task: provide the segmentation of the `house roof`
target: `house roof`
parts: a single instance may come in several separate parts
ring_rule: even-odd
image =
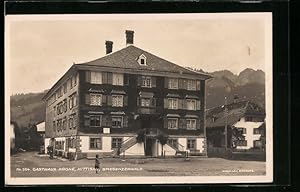
[[[247,115],[265,115],[264,109],[259,106],[255,103],[250,101],[239,101],[241,102],[232,103],[225,106],[225,105],[219,106],[215,108],[211,109],[206,112],[206,126],[207,128],[218,127],[224,127],[227,120],[227,125],[230,126],[234,124],[238,121],[243,117]],[[225,107],[227,108],[227,115],[225,115]]]
[[[170,72],[184,74],[202,75],[206,79],[212,77],[206,73],[193,71],[189,69],[185,68],[166,60],[152,54],[137,47],[133,45],[129,45],[129,46],[100,58],[89,62],[78,64],[76,65],[90,65],[95,66],[108,67],[139,70],[149,71]],[[138,59],[141,55],[145,56],[147,60],[145,66],[138,63]]]

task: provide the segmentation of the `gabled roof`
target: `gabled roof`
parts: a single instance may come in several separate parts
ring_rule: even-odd
[[[198,72],[190,70],[168,61],[152,54],[137,47],[133,45],[128,46],[115,52],[109,54],[103,57],[89,62],[78,64],[76,65],[86,65],[106,67],[118,68],[138,70],[166,72],[171,72],[183,74],[187,74],[200,75],[204,76],[208,78],[212,77],[209,74],[205,73]],[[138,58],[143,55],[148,59],[145,66],[138,64]]]
[[[247,115],[260,115],[264,116],[265,114],[264,109],[257,105],[257,104],[250,101],[241,101],[239,102],[233,103],[226,105],[221,106],[211,109],[206,112],[206,126],[207,128],[216,127],[224,127],[226,123],[225,107],[227,108],[227,125],[230,126],[234,124],[238,121],[243,117]]]

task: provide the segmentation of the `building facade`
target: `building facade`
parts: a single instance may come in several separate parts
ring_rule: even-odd
[[[265,113],[264,109],[255,103],[250,101],[236,101],[236,102],[209,110],[207,113],[207,131],[208,147],[225,147],[225,138],[227,133],[227,147],[232,149],[241,150],[248,150],[252,149],[265,150]]]
[[[162,148],[157,136],[161,134],[167,135],[169,141],[163,147],[163,154],[173,156],[179,151],[186,151],[196,155],[206,155],[205,116],[205,82],[210,76],[204,73],[194,72],[158,57],[133,45],[133,31],[126,31],[126,47],[116,52],[112,52],[113,41],[106,41],[106,56],[86,63],[73,65],[48,92],[44,98],[46,102],[46,113],[45,148],[51,144],[61,155],[68,156],[72,154],[75,158],[94,157],[96,153],[105,156],[117,155],[134,156],[150,156],[155,157],[160,155]],[[137,136],[143,130],[144,138],[143,142],[138,142]]]

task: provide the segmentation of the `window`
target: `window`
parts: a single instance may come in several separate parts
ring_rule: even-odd
[[[167,143],[171,146],[176,147],[174,148],[178,149],[178,139],[168,139]]]
[[[151,87],[151,77],[142,77],[142,87]]]
[[[90,116],[90,126],[97,127],[101,126],[101,116],[99,115],[93,115],[95,116]]]
[[[257,140],[253,141],[253,144],[254,148],[261,148],[262,146],[262,141],[260,140]]]
[[[239,146],[247,146],[247,141],[245,140],[238,140],[237,142],[236,140],[236,145]]]
[[[178,99],[174,98],[169,98],[168,101],[168,108],[171,109],[177,109],[178,107]]]
[[[256,128],[253,129],[253,134],[261,134],[260,131],[260,129]]]
[[[151,104],[151,99],[149,98],[141,98],[141,102],[140,100],[141,104],[141,106],[145,107],[149,107]]]
[[[76,73],[73,77],[73,84],[74,86],[77,85],[77,77]]]
[[[176,118],[168,118],[168,129],[177,129],[178,127],[178,119]]]
[[[74,124],[74,119],[73,115],[70,115],[69,118],[69,129],[73,128]]]
[[[196,129],[196,119],[188,119],[186,120],[187,124],[187,129]]]
[[[90,105],[97,106],[101,106],[102,99],[102,95],[100,94],[90,94]]]
[[[121,138],[112,138],[112,142],[111,147],[113,149],[119,148],[120,146],[120,149],[123,141],[123,139]]]
[[[61,150],[64,149],[64,141],[56,141],[55,144],[55,149]]]
[[[69,109],[71,109],[77,105],[77,97],[75,92],[74,94],[72,94],[69,98]]]
[[[100,72],[93,72],[92,70],[91,75],[91,83],[94,84],[102,84],[102,73]]]
[[[65,131],[67,127],[67,120],[65,116],[62,121],[62,126]]]
[[[63,110],[63,112],[67,112],[67,99],[64,99],[63,102],[62,106]]]
[[[102,139],[100,138],[90,138],[90,149],[102,149]]]
[[[112,119],[112,127],[115,128],[121,128],[123,125],[123,117],[119,116],[113,116]]]
[[[55,132],[56,128],[56,121],[53,121],[53,129]]]
[[[168,88],[171,89],[178,89],[178,79],[174,79],[170,78],[169,81]]]
[[[62,96],[62,87],[59,87],[58,91],[57,92],[58,98]]]
[[[196,100],[194,100],[188,99],[187,102],[187,107],[186,105],[187,109],[188,110],[196,110]]]
[[[65,94],[67,91],[67,83],[64,83],[63,88],[63,93]]]
[[[61,131],[62,129],[62,120],[60,119],[58,120],[57,121],[57,127],[56,125],[57,131]]]
[[[112,106],[115,107],[123,107],[123,95],[112,95]]]
[[[138,61],[138,62],[140,65],[144,65],[145,67],[146,63],[146,56],[142,54],[142,55],[139,56]]]
[[[196,150],[196,139],[187,139],[187,149],[194,150]]]
[[[241,134],[246,134],[247,133],[246,128],[238,128],[239,131],[243,133]]]
[[[113,80],[112,84],[115,85],[124,85],[124,75],[123,74],[119,74],[113,73]]]
[[[54,116],[56,116],[57,111],[56,110],[56,106],[53,107]]]
[[[187,89],[190,90],[196,90],[196,80],[188,80],[187,83]]]

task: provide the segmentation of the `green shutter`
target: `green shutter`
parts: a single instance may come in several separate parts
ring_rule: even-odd
[[[107,95],[107,105],[110,106],[112,105],[112,96],[111,95]]]
[[[137,86],[141,86],[142,84],[142,76],[137,76]]]
[[[164,79],[164,87],[167,88],[168,88],[169,82],[169,80],[166,76]]]
[[[123,96],[123,106],[128,106],[128,96]]]
[[[128,127],[128,116],[124,116],[123,119],[123,127]]]
[[[200,100],[197,100],[196,103],[196,110],[201,110],[201,104]]]
[[[164,117],[163,122],[164,120],[164,128],[166,128],[167,130],[168,126],[168,121],[167,117]]]
[[[90,83],[91,81],[91,72],[90,71],[86,71],[85,74],[85,78],[86,82]]]
[[[196,82],[196,90],[200,90],[201,88],[201,83],[198,79]]]
[[[112,84],[112,74],[113,73],[109,72],[107,74],[107,84]]]
[[[102,84],[107,84],[107,78],[108,80],[107,73],[107,72],[102,72]]]
[[[179,89],[184,89],[184,79],[179,79],[178,81],[178,85]]]
[[[90,105],[90,94],[85,94],[85,103],[86,105]]]
[[[168,99],[166,98],[164,98],[164,108],[168,108]]]
[[[102,95],[102,104],[104,107],[107,103],[107,95]]]
[[[89,115],[84,115],[84,126],[90,126],[90,119]]]
[[[156,87],[156,77],[151,77],[151,85],[152,87]]]

